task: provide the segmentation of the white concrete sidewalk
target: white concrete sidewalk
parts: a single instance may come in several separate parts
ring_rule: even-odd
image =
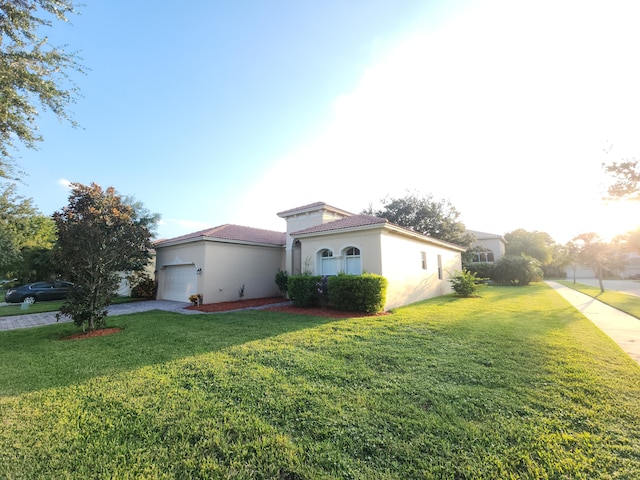
[[[553,281],[545,281],[549,286],[553,288],[564,298],[611,338],[630,356],[640,365],[640,320],[632,316],[603,303],[589,296]]]

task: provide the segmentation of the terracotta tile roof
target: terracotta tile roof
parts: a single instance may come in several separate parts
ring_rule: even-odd
[[[347,229],[361,227],[372,225],[383,225],[388,223],[387,219],[366,215],[354,215],[342,219],[307,228],[299,231],[293,232],[292,235],[316,233]]]
[[[366,215],[354,215],[342,219],[315,226],[302,230],[291,233],[291,236],[320,233],[324,233],[361,227],[374,226],[384,226],[400,232],[415,236],[431,243],[455,249],[463,252],[465,248],[451,243],[428,236],[407,228],[394,224],[383,218]]]
[[[181,236],[156,242],[155,246],[161,246],[167,243],[184,242],[192,240],[194,241],[203,238],[243,242],[261,244],[268,244],[281,246],[285,244],[285,233],[231,224],[226,224],[215,227],[195,232]]]

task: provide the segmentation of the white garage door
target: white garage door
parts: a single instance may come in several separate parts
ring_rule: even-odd
[[[163,274],[164,278],[164,287],[162,293],[162,299],[184,302],[189,302],[188,297],[193,294],[197,294],[197,279],[195,265],[175,265],[165,267]]]

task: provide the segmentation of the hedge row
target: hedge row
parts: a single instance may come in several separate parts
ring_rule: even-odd
[[[387,280],[383,276],[372,274],[353,275],[339,274],[335,276],[326,277],[307,275],[290,276],[288,280],[288,294],[294,305],[301,307],[322,306],[329,305],[338,310],[371,313],[375,313],[383,310],[386,299]]]

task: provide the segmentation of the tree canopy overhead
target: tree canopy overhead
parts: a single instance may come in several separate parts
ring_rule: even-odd
[[[640,200],[640,167],[637,160],[633,159],[620,162],[614,162],[608,165],[603,165],[604,170],[612,176],[614,181],[608,188],[608,193],[611,198],[627,198],[636,200]]]
[[[51,218],[41,214],[33,204],[32,199],[22,197],[16,194],[16,188],[15,184],[0,185],[0,276],[5,276],[9,271],[17,275],[22,268],[20,265],[25,249],[51,249],[55,240],[55,225]]]
[[[9,178],[14,171],[12,153],[18,141],[29,148],[35,148],[36,143],[43,139],[37,130],[38,105],[54,113],[59,119],[68,121],[75,125],[68,112],[68,105],[74,101],[78,92],[66,73],[70,70],[82,71],[75,54],[67,52],[62,48],[50,45],[47,37],[42,35],[44,28],[53,26],[54,21],[67,22],[70,15],[76,13],[73,0],[0,0],[0,177]]]
[[[150,259],[151,233],[159,217],[150,213],[139,203],[118,195],[112,186],[104,190],[94,183],[89,186],[73,183],[68,205],[53,215],[58,231],[57,260],[66,278],[76,285],[68,301],[61,309],[61,314],[69,315],[77,325],[82,326],[87,323],[90,331],[102,324],[107,314],[106,309],[119,283],[118,273],[128,271],[142,271]]]
[[[387,197],[382,200],[382,209],[374,211],[372,207],[367,208],[363,213],[380,217],[403,227],[411,229],[419,233],[462,246],[469,247],[475,238],[466,232],[465,225],[459,221],[460,212],[447,200],[436,201],[430,193],[421,196],[417,193],[407,193],[403,198],[391,198]]]

